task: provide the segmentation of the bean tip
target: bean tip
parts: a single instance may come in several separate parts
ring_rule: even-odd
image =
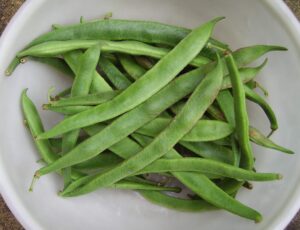
[[[25,118],[23,121],[24,126],[28,128],[29,126],[28,127],[28,122]]]
[[[225,50],[223,54],[225,55],[223,56],[227,56],[231,54],[232,53],[228,50]]]
[[[63,197],[64,193],[64,191],[59,191],[58,194],[58,196]]]
[[[277,174],[277,179],[279,180],[283,179],[283,175],[281,174]]]
[[[243,187],[248,188],[246,189],[252,190],[253,188],[253,184],[252,184],[247,181],[243,184]]]
[[[263,218],[261,215],[258,215],[255,219],[255,223],[259,223],[262,222]]]
[[[39,136],[35,136],[34,139],[37,141],[43,139]]]
[[[273,46],[273,50],[280,51],[288,51],[288,48],[287,47],[279,46]]]
[[[50,105],[48,104],[43,104],[42,107],[43,110],[48,110]]]
[[[25,57],[20,59],[20,63],[23,64],[27,62],[27,58]]]
[[[32,180],[29,188],[29,192],[33,192],[33,189],[36,182],[39,178],[40,177],[38,173],[39,172],[35,172],[35,173]]]
[[[5,71],[5,76],[9,77],[10,75],[11,77],[12,72],[8,70]]]
[[[271,128],[271,130],[269,134],[268,133],[267,138],[270,138],[276,130],[278,128],[274,129],[276,128]]]

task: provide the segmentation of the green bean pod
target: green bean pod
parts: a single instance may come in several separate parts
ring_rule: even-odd
[[[211,141],[221,139],[230,135],[233,131],[233,127],[226,123],[225,122],[208,120],[201,120],[197,122],[197,123],[190,132],[185,135],[181,140],[184,141],[196,142],[203,141]],[[154,137],[160,133],[171,121],[171,119],[165,118],[157,118],[155,119],[136,131],[138,133]]]
[[[213,143],[201,142],[187,142],[181,141],[180,144],[181,145],[198,155],[204,158],[213,160],[229,164],[233,164],[234,160],[234,154],[231,149],[228,148],[223,146],[217,145]]]
[[[36,146],[42,158],[46,163],[50,163],[53,162],[58,159],[58,155],[57,155],[52,152],[50,143],[48,139],[42,140],[36,140],[35,137],[39,134],[43,132],[44,132],[44,127],[43,127],[41,119],[35,106],[31,100],[30,100],[26,94],[27,90],[28,89],[22,91],[21,101],[23,113],[31,133],[34,138],[33,137]]]
[[[93,108],[93,106],[69,106],[61,107],[51,106],[51,104],[45,104],[43,107],[43,109],[59,113],[65,115],[72,115],[77,114],[79,113],[87,110]]]
[[[227,121],[234,127],[235,127],[235,121],[234,104],[234,100],[232,95],[230,91],[228,90],[222,90],[217,97],[217,101]],[[235,135],[231,135],[230,141],[232,149],[233,155],[233,165],[235,166],[239,166],[240,162],[240,153],[239,148],[235,139]]]
[[[63,99],[65,98],[60,99],[62,100],[52,102],[51,105],[46,105],[46,108],[55,107],[61,107],[75,105],[79,106],[90,105],[98,105],[108,101],[122,92],[123,91],[111,91],[107,92],[106,89],[104,93],[88,95],[86,96]],[[241,76],[240,74],[240,76],[243,82],[246,82],[255,77],[261,70],[265,64],[265,61],[263,64],[257,67],[253,68],[244,68],[240,69]],[[222,89],[225,89],[233,87],[232,86],[229,76],[225,76],[222,85]],[[217,111],[213,110],[215,108],[209,107],[209,111],[214,114],[216,113],[216,117],[220,117],[217,115]],[[140,77],[138,74],[135,75]],[[80,112],[83,111],[82,109]],[[221,91],[220,94],[222,93]]]
[[[245,92],[247,99],[259,105],[263,110],[267,116],[270,122],[270,127],[272,131],[273,132],[278,129],[278,124],[276,116],[270,105],[258,94],[251,89],[246,85],[243,87],[245,88]]]
[[[136,190],[155,191],[163,191],[176,192],[180,192],[181,190],[180,188],[174,187],[165,187],[153,184],[147,183],[138,182],[127,180],[126,179],[113,184],[106,187],[107,188],[113,189],[132,190]],[[95,176],[96,175],[90,175],[78,179],[76,180],[71,184],[62,192],[59,193],[63,197],[65,192],[73,189],[83,185],[87,183],[92,180]]]
[[[119,94],[120,94],[121,91],[116,90],[114,91],[110,91],[102,93],[92,94],[91,94],[84,96],[79,96],[64,98],[60,98],[59,100],[55,101],[53,101],[49,104],[45,105],[47,108],[52,107],[57,107],[76,106],[87,106],[98,105],[102,103],[106,102],[112,99]]]
[[[240,180],[261,181],[268,181],[281,179],[281,175],[273,173],[256,173],[227,164],[207,159],[196,158],[188,157],[189,158],[173,159],[159,159],[135,174],[136,175],[150,173],[159,172],[157,173],[164,172],[182,172],[180,171],[189,172],[196,172],[214,174],[221,176],[227,177]]]
[[[140,191],[140,193],[144,198],[152,203],[165,207],[169,209],[173,209],[177,211],[188,212],[196,212],[212,210],[218,209],[217,208],[213,206],[202,200],[190,200],[178,198],[172,196],[168,196],[167,194],[159,192],[160,193],[149,191]]]
[[[292,154],[294,153],[293,151],[286,148],[278,145],[262,134],[259,130],[255,128],[250,126],[250,131],[249,129],[250,134],[250,138],[252,142],[256,143],[256,144],[267,148],[274,149],[280,151],[284,153]]]
[[[143,43],[135,41],[121,41],[117,42],[101,40],[71,40],[69,41],[53,41],[40,44],[29,48],[17,54],[17,58],[22,58],[27,56],[42,57],[51,57],[60,55],[69,52],[81,49],[87,49],[93,46],[100,46],[102,52],[109,52],[107,53],[115,52],[128,54],[135,55],[139,55],[148,56],[153,58],[160,59],[167,55],[171,50],[163,48],[153,46]],[[207,64],[211,60],[199,55],[190,60],[190,65],[198,67]]]
[[[242,166],[247,169],[252,170],[254,161],[253,158],[252,147],[251,149],[249,134],[249,122],[246,105],[245,94],[244,86],[240,78],[239,72],[236,65],[234,60],[232,54],[227,54],[225,58],[226,59],[227,67],[229,71],[231,81],[233,86],[232,89],[234,100],[234,108],[235,116],[236,132],[239,144],[242,150],[241,162]]]
[[[288,49],[287,48],[279,46],[269,45],[253,45],[255,46],[244,47],[239,49],[234,52],[233,53],[233,57],[235,61],[237,66],[244,66],[249,64],[259,58],[265,54],[269,52],[276,51],[285,51]]]

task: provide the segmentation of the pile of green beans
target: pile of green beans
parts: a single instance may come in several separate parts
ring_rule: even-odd
[[[262,219],[261,213],[239,202],[235,197],[241,187],[249,185],[249,181],[271,181],[281,179],[281,175],[277,173],[260,173],[254,169],[255,158],[251,143],[292,155],[292,151],[275,143],[260,131],[250,125],[247,108],[247,100],[256,103],[265,113],[270,122],[271,134],[278,130],[278,122],[274,112],[263,96],[254,91],[256,87],[263,88],[255,79],[267,63],[267,59],[256,67],[249,67],[250,64],[269,52],[287,50],[283,47],[267,45],[254,45],[231,51],[228,45],[213,38],[212,34],[215,26],[222,18],[216,18],[192,30],[156,22],[104,19],[65,26],[55,25],[52,31],[38,37],[20,51],[7,69],[6,74],[10,75],[20,62],[27,60],[37,61],[52,67],[73,79],[72,86],[50,97],[42,109],[63,114],[65,118],[49,130],[45,131],[38,110],[27,94],[27,89],[22,92],[21,101],[25,123],[31,134],[44,166],[35,172],[33,182],[42,176],[54,172],[63,176],[64,188],[59,194],[63,197],[71,197],[90,193],[102,188],[135,190],[146,199],[154,204],[180,211],[192,212],[216,209],[222,209],[259,223]],[[187,188],[190,192],[189,196],[183,197],[180,193],[183,187]],[[34,182],[29,189],[33,190]]]

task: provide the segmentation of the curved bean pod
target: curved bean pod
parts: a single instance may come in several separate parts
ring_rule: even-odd
[[[43,161],[49,164],[53,162],[59,158],[59,156],[52,151],[52,148],[50,143],[49,140],[36,140],[35,137],[44,130],[41,119],[35,106],[31,100],[29,98],[26,93],[28,89],[24,89],[21,96],[21,101],[23,113],[30,131],[34,140],[34,142]],[[77,179],[85,175],[81,173],[74,170],[71,175],[73,179]]]
[[[36,136],[41,133],[44,132],[44,127],[43,127],[41,119],[35,106],[33,103],[26,94],[27,90],[26,88],[22,93],[21,100],[22,108],[24,116],[26,120],[28,126],[33,137],[37,137]],[[37,148],[42,158],[46,163],[50,163],[53,162],[58,159],[58,155],[54,154],[51,149],[51,146],[49,140],[45,139],[46,140],[37,140],[34,138],[35,141],[34,141]]]
[[[251,141],[259,145],[264,147],[273,149],[286,153],[290,154],[294,154],[294,152],[293,151],[286,148],[278,145],[272,141],[268,138],[263,135],[259,130],[255,128],[250,126],[250,131],[249,129],[250,135],[250,137]]]
[[[217,208],[202,200],[189,200],[177,198],[172,196],[168,196],[167,194],[159,192],[145,191],[140,191],[140,194],[146,199],[152,203],[171,209],[178,210],[176,211],[193,212],[197,212],[217,209]]]
[[[244,66],[249,64],[259,58],[265,54],[269,52],[276,51],[285,51],[288,49],[286,48],[281,46],[267,45],[253,45],[255,46],[244,47],[237,50],[232,53],[234,54],[232,54],[237,66]]]
[[[164,172],[178,172],[182,171],[189,172],[195,171],[196,172],[217,174],[217,175],[231,178],[241,180],[260,181],[264,181],[277,180],[282,178],[282,176],[278,174],[272,173],[256,173],[227,164],[207,159],[188,157],[189,158],[173,159],[160,159],[152,163],[151,165],[144,168],[140,171],[135,173],[134,175],[144,174],[148,173],[159,172],[157,173]]]
[[[121,41],[117,42],[102,40],[72,40],[68,41],[55,41],[43,43],[29,48],[17,54],[17,58],[22,58],[27,56],[42,57],[51,57],[63,54],[72,51],[80,49],[87,49],[91,47],[96,45],[101,47],[101,51],[110,53],[115,52],[136,55],[148,56],[153,58],[160,59],[167,55],[171,50],[164,48],[157,47],[153,46],[143,43],[135,41]],[[189,63],[193,66],[199,67],[200,66],[209,63],[211,60],[199,55],[193,58]]]
[[[270,127],[272,131],[273,132],[278,129],[278,124],[276,116],[273,110],[269,104],[258,94],[251,89],[246,85],[244,85],[246,97],[251,101],[259,105],[263,110],[267,116],[269,120],[270,124]]]

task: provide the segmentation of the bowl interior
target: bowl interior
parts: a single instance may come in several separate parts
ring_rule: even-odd
[[[263,223],[256,224],[223,211],[217,211],[191,214],[172,211],[150,204],[136,193],[132,192],[109,190],[104,189],[79,198],[63,199],[56,195],[63,184],[56,175],[45,176],[38,181],[33,192],[28,192],[28,187],[35,170],[41,166],[36,162],[39,158],[30,136],[24,125],[20,105],[21,90],[29,87],[28,94],[40,108],[43,103],[47,102],[47,90],[54,85],[58,91],[67,87],[70,83],[67,77],[41,64],[29,62],[19,67],[10,79],[3,77],[4,70],[13,55],[39,34],[50,30],[51,24],[77,23],[82,15],[86,20],[103,17],[107,12],[113,12],[113,18],[154,20],[192,28],[217,16],[226,16],[226,20],[217,25],[214,36],[228,43],[234,48],[256,44],[276,44],[288,47],[290,52],[273,53],[268,55],[269,63],[259,76],[259,80],[269,91],[270,95],[268,99],[278,117],[280,128],[272,138],[279,143],[296,151],[300,150],[300,143],[297,139],[300,122],[297,116],[300,105],[300,92],[296,89],[300,84],[299,71],[299,48],[290,32],[278,15],[272,9],[268,1],[210,0],[163,0],[142,1],[138,0],[84,0],[51,0],[31,0],[18,16],[2,41],[0,63],[0,109],[1,113],[0,128],[0,164],[2,192],[17,216],[26,227],[33,229],[100,229],[173,229],[233,229],[274,229],[281,223],[286,223],[290,217],[285,213],[291,206],[291,197],[295,197],[294,193],[299,179],[299,155],[287,155],[254,146],[257,171],[282,173],[285,179],[277,182],[255,183],[253,191],[241,190],[237,197],[242,202],[260,211],[264,217]],[[268,122],[261,110],[252,104],[249,104],[252,124],[268,132]],[[55,124],[61,117],[53,113],[40,110],[47,129]]]

